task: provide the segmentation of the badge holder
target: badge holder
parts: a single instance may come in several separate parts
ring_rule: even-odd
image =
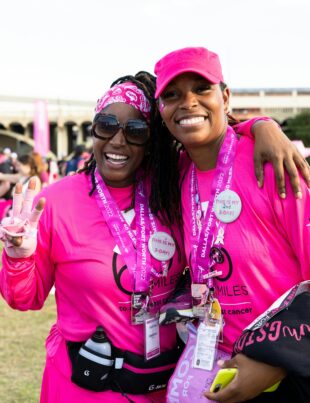
[[[216,359],[217,348],[222,327],[223,322],[222,320],[221,307],[217,298],[212,298],[205,314],[205,318],[199,325],[197,333],[197,338],[195,350],[193,360],[193,367],[210,371],[213,369],[215,359]]]
[[[151,285],[149,293],[132,293],[132,316],[131,320],[133,325],[144,325],[144,356],[146,361],[156,357],[160,354],[160,340],[159,321],[158,314],[153,314],[150,312],[152,287]]]
[[[147,308],[149,301],[149,295],[150,294],[141,292],[139,293],[134,293],[132,294],[131,305],[131,321],[132,325],[139,325],[144,324],[144,321],[147,314]]]
[[[208,298],[209,294],[209,290],[206,284],[197,284],[193,283],[191,286],[192,301],[193,309],[193,314],[194,316],[200,318],[198,319],[204,320],[206,314]]]

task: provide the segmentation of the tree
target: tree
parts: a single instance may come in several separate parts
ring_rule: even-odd
[[[304,112],[297,115],[293,118],[288,119],[282,128],[283,130],[291,140],[302,140],[306,148],[310,146],[310,112]]]

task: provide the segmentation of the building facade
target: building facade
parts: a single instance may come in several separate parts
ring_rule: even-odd
[[[302,112],[310,112],[310,88],[284,89],[278,88],[280,89],[233,89],[231,105],[234,116],[241,120],[245,120],[254,116],[269,116],[277,120],[280,124]]]
[[[232,89],[231,110],[234,116],[241,120],[245,120],[254,116],[269,116],[277,120],[280,124],[302,112],[310,112],[310,88],[297,88],[293,89]],[[76,145],[82,143],[90,143],[91,137],[91,124],[94,114],[94,103],[81,101],[54,99],[47,99],[51,151],[59,158],[63,157],[71,153]],[[24,139],[28,144],[33,145],[33,127],[35,98],[29,97],[0,96],[0,147],[9,146],[9,135],[17,134],[19,139]]]
[[[47,105],[49,125],[50,145],[51,151],[59,158],[67,155],[72,152],[74,148],[77,144],[90,142],[90,134],[91,124],[94,114],[94,109],[95,105],[93,103],[73,100],[47,99]],[[28,97],[0,96],[0,120],[1,142],[5,142],[5,132],[17,134],[24,137],[27,143],[32,144],[33,134],[34,130],[33,125],[35,109],[35,99]],[[1,144],[1,147],[8,146],[5,144]]]

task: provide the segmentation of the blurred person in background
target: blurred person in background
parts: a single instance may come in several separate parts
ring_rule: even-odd
[[[31,156],[33,159],[36,165],[37,173],[40,179],[43,188],[49,184],[49,179],[48,164],[45,160],[41,155],[41,154],[35,151],[34,150],[31,154]]]
[[[7,215],[11,207],[12,201],[12,190],[16,184],[11,182],[7,179],[4,178],[2,174],[8,174],[10,175],[15,173],[15,163],[17,155],[15,152],[11,153],[11,151],[8,147],[4,149],[0,149],[0,176],[2,175],[2,179],[0,178],[0,220]]]
[[[51,184],[59,180],[60,178],[60,174],[58,162],[57,160],[51,158],[47,160],[48,168],[48,174],[49,176],[48,183]]]
[[[36,183],[35,192],[39,192],[41,188],[41,182],[35,161],[33,157],[28,154],[23,154],[25,155],[18,156],[16,161],[15,166],[16,173],[11,174],[7,173],[4,174],[0,173],[0,181],[8,181],[15,186],[17,183],[21,183],[23,193],[25,193],[28,186],[28,183],[31,177],[36,177]]]
[[[74,153],[72,157],[69,161],[67,161],[65,168],[65,175],[69,175],[71,173],[75,173],[76,171],[84,166],[86,149],[84,145],[80,144],[75,147]]]
[[[12,173],[14,172],[14,168],[12,162],[12,153],[10,149],[8,148],[3,148],[5,149],[0,149],[0,172],[3,173]]]
[[[8,147],[4,149],[0,149],[0,174],[11,174],[15,172],[14,164],[13,164],[11,156],[11,151]],[[9,199],[11,198],[11,191],[10,191],[14,185],[11,186],[11,184],[9,180],[5,180],[3,177],[0,181],[0,198]]]

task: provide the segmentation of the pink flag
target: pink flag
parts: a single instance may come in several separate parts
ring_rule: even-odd
[[[44,158],[50,150],[50,145],[49,126],[47,110],[47,102],[43,100],[36,100],[34,106],[34,143],[35,141],[34,151],[39,152]]]

